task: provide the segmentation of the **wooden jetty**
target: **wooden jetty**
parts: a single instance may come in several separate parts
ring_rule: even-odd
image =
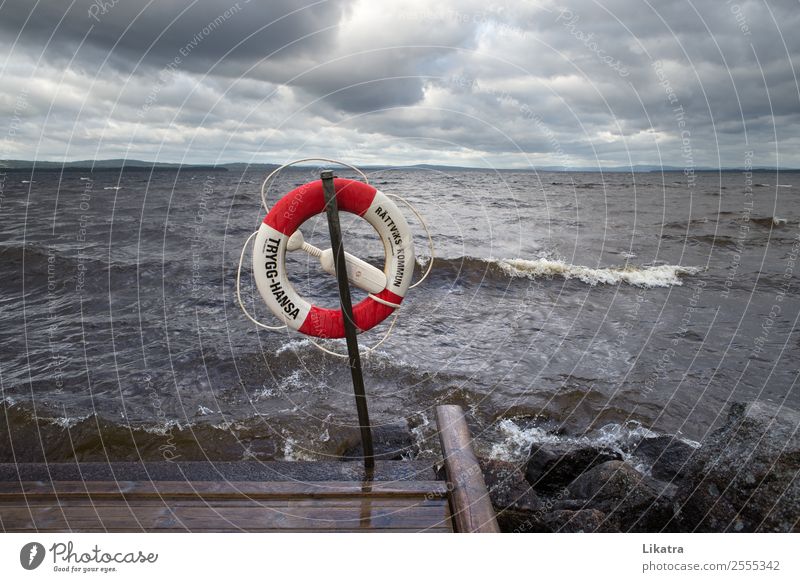
[[[0,530],[8,532],[206,532],[215,531],[276,532],[312,531],[317,532],[499,532],[482,473],[472,449],[470,436],[461,406],[437,406],[437,419],[444,460],[444,479],[439,479],[431,463],[419,461],[378,461],[370,473],[358,462],[96,463],[17,464],[0,466]]]

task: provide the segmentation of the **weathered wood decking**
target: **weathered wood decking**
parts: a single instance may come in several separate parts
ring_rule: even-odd
[[[271,482],[265,483],[243,482],[100,482],[24,483],[22,487],[6,484],[0,485],[0,521],[4,530],[49,532],[76,531],[126,532],[133,531],[236,531],[259,532],[298,531],[452,531],[445,483],[438,481],[416,481],[389,483],[367,482]]]
[[[420,462],[379,461],[373,473],[366,474],[360,463],[153,463],[18,465],[0,467],[0,527],[3,531],[48,532],[82,531],[119,532],[158,531],[235,531],[258,532],[320,531],[426,532],[497,531],[497,525],[481,472],[473,455],[461,407],[448,406],[437,409],[447,480],[436,480],[432,467]]]
[[[464,417],[464,410],[459,406],[437,406],[436,414],[448,486],[451,491],[449,497],[455,531],[493,533],[499,532],[496,516],[484,481],[483,474],[472,448],[471,436]]]

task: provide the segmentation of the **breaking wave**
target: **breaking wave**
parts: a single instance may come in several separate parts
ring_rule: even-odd
[[[765,227],[784,226],[788,225],[788,220],[784,218],[780,218],[776,216],[769,216],[767,217],[753,217],[749,218],[749,222]]]
[[[538,260],[515,259],[503,259],[495,261],[509,277],[525,277],[533,279],[539,277],[553,278],[558,277],[568,280],[575,279],[592,286],[600,284],[607,285],[614,285],[623,283],[639,287],[667,287],[675,285],[682,285],[681,277],[699,273],[702,269],[698,267],[690,267],[675,265],[610,267],[606,268],[594,268],[569,264],[563,261],[543,258]]]
[[[543,427],[528,424],[521,419],[501,419],[494,428],[496,434],[491,449],[487,452],[490,458],[517,463],[525,461],[534,445],[562,444],[577,448],[586,446],[603,447],[617,452],[644,472],[648,469],[632,454],[643,439],[661,436],[636,421],[608,424],[579,436],[557,434]],[[694,448],[700,447],[700,443],[684,438],[678,439]]]
[[[511,259],[486,259],[472,257],[436,258],[431,277],[449,279],[454,277],[477,280],[479,279],[538,278],[576,280],[591,286],[625,284],[640,287],[667,287],[675,285],[682,286],[682,277],[694,275],[705,270],[700,267],[673,265],[641,266],[630,265],[615,267],[594,268],[580,265],[573,265],[559,259],[541,258],[532,260],[519,258]],[[428,257],[417,257],[417,263],[423,269],[427,267]]]

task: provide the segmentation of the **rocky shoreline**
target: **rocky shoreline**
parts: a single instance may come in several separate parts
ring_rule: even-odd
[[[480,458],[485,480],[503,532],[800,532],[800,413],[787,407],[761,401],[731,405],[725,424],[700,443],[691,443],[671,435],[656,435],[641,427],[616,433],[599,431],[570,436],[536,427],[526,433],[505,432],[510,448],[485,449],[486,458]],[[90,416],[73,426],[39,421],[23,410],[13,407],[0,416],[0,431],[13,436],[14,447],[0,447],[0,462],[12,470],[20,464],[106,462],[109,451],[117,462],[203,462],[241,464],[256,460],[268,462],[291,462],[297,459],[275,459],[278,445],[256,432],[248,438],[204,424],[157,434],[142,430],[136,432]],[[417,460],[424,465],[436,453],[435,432],[422,439],[407,419],[372,429],[377,460]],[[355,429],[337,437],[326,460],[359,461],[362,455],[359,432]],[[230,450],[240,450],[244,442],[249,456],[241,459],[226,458]],[[174,459],[164,456],[164,446],[178,448]],[[103,430],[103,440],[97,442],[98,428]]]
[[[533,445],[527,459],[520,464],[492,459],[480,459],[485,478],[502,531],[510,532],[800,532],[800,414],[796,411],[769,403],[757,401],[731,405],[726,423],[697,447],[670,435],[643,438],[626,450],[599,445],[552,442]]]

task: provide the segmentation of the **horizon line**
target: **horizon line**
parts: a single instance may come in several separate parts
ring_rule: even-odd
[[[643,163],[631,165],[571,166],[547,165],[528,167],[489,167],[456,165],[426,162],[406,164],[371,164],[358,166],[365,169],[402,168],[444,168],[458,170],[515,171],[534,172],[538,171],[557,172],[598,172],[607,171],[688,172],[765,171],[790,172],[800,171],[800,168],[771,166],[731,167],[696,166],[690,168],[667,164],[655,164]],[[117,158],[89,159],[70,161],[11,159],[0,160],[0,170],[35,170],[37,165],[46,165],[52,168],[102,170],[123,169],[127,166],[134,165],[144,168],[164,166],[168,169],[189,168],[212,168],[227,169],[226,166],[264,166],[281,167],[281,163],[269,162],[228,161],[216,163],[212,162],[182,162],[154,161],[131,158]],[[312,164],[293,166],[293,168],[313,168],[318,166]],[[96,164],[119,163],[118,165],[95,168]]]

